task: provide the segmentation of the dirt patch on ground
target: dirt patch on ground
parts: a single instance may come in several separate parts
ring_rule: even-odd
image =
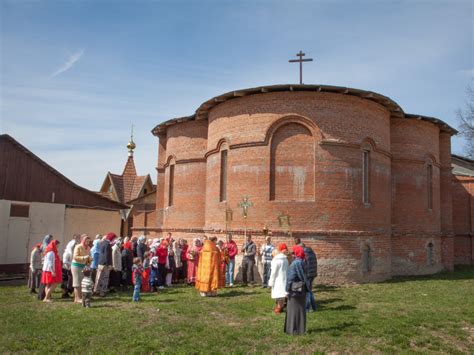
[[[442,343],[451,347],[460,352],[467,353],[472,353],[474,342],[474,326],[464,321],[459,332],[459,336],[450,334],[447,330],[437,329],[432,329],[423,326],[418,328],[418,334],[422,334],[433,338]],[[430,348],[430,342],[428,342],[424,339],[410,339],[410,347],[419,350],[434,350]]]
[[[462,330],[464,330],[468,335],[469,343],[472,345],[474,345],[474,325],[464,322],[463,323]]]

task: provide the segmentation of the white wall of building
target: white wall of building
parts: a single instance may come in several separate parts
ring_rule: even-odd
[[[119,212],[80,208],[67,208],[65,204],[12,202],[29,205],[29,217],[10,217],[10,208],[12,201],[0,200],[0,264],[22,264],[29,263],[29,255],[34,245],[43,241],[45,235],[50,234],[60,241],[59,252],[62,253],[67,243],[75,233],[83,234],[85,233],[94,236],[99,233],[104,234],[108,232],[114,232],[119,236],[121,220]]]

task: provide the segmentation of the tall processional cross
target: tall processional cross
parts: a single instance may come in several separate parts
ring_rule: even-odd
[[[248,196],[245,196],[242,201],[238,204],[238,207],[242,208],[243,212],[243,217],[246,219],[248,215],[248,208],[253,206],[253,204],[248,200]]]
[[[247,236],[247,222],[248,212],[248,208],[253,206],[252,202],[249,201],[248,196],[245,196],[242,201],[238,204],[238,207],[242,208],[244,220],[245,221],[244,230],[244,238],[248,237]]]
[[[290,63],[298,62],[300,65],[300,84],[303,84],[302,77],[302,73],[303,69],[302,64],[304,62],[309,62],[314,60],[311,58],[303,59],[303,57],[307,54],[303,53],[300,49],[300,52],[295,55],[299,57],[299,59],[289,60]]]

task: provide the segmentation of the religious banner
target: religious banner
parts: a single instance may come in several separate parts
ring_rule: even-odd
[[[281,215],[278,217],[279,225],[280,227],[286,230],[288,230],[290,226],[290,216],[288,215]]]
[[[233,210],[229,208],[227,209],[226,210],[226,222],[228,223],[232,222],[233,218]]]

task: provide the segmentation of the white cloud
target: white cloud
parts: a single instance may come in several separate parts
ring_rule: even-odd
[[[70,69],[74,64],[80,60],[84,53],[84,49],[81,50],[71,55],[67,61],[62,65],[52,74],[51,73],[51,77],[54,77]]]

